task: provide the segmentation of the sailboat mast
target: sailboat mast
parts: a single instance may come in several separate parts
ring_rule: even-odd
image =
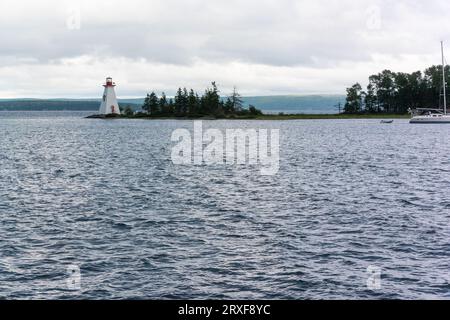
[[[444,114],[447,114],[447,109],[446,92],[446,82],[445,71],[445,67],[444,52],[443,41],[441,41],[442,62],[442,67],[443,83],[444,105]]]

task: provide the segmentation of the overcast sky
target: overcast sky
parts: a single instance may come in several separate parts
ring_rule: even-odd
[[[112,76],[118,85],[117,92],[120,97],[141,97],[149,90],[166,91],[169,95],[180,85],[202,90],[214,79],[225,95],[235,84],[243,95],[270,95],[324,93],[344,93],[346,87],[358,81],[365,84],[368,76],[386,68],[408,72],[423,69],[440,61],[440,39],[446,40],[450,56],[450,0],[371,0],[155,0],[39,0],[0,0],[0,98],[29,97],[98,97],[102,91],[101,85],[106,76]]]

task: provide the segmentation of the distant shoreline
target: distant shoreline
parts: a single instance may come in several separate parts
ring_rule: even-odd
[[[103,119],[130,119],[153,120],[213,120],[283,120],[349,120],[362,119],[360,120],[369,119],[410,119],[410,114],[362,114],[358,115],[350,114],[297,114],[275,115],[267,114],[265,115],[260,115],[252,117],[229,117],[225,118],[205,117],[170,117],[156,116],[152,117],[146,116],[118,116],[102,118]]]
[[[131,119],[154,120],[229,120],[305,120],[349,120],[362,119],[360,120],[369,119],[408,119],[412,116],[408,114],[282,114],[265,114],[263,115],[255,116],[222,118],[206,117],[165,117],[161,116],[157,117],[127,116],[120,116],[115,118],[122,119]],[[98,110],[22,110],[0,110],[0,114],[4,112],[7,113],[26,113],[33,112],[31,113],[50,112],[78,112],[87,113],[92,112],[93,116]]]
[[[259,116],[255,119],[260,120],[325,120],[329,119],[330,120],[334,119],[338,120],[343,119],[350,119],[348,120],[355,119],[407,119],[411,118],[409,114],[400,115],[396,114],[363,114],[359,115],[351,114],[301,114],[297,115],[267,115]]]

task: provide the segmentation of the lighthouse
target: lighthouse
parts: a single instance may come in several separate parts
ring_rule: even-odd
[[[104,88],[104,93],[102,98],[102,102],[100,107],[99,114],[104,116],[109,115],[121,115],[115,92],[115,83],[113,82],[111,77],[107,77],[109,78],[106,78],[106,83],[103,85],[105,89]]]

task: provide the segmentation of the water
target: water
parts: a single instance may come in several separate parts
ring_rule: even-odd
[[[258,168],[250,166],[174,166],[170,160],[172,130],[179,128],[192,128],[191,121],[101,120],[85,120],[80,113],[0,113],[0,298],[19,299],[124,299],[188,298],[334,299],[446,299],[450,298],[450,203],[448,190],[450,174],[450,125],[409,125],[406,120],[398,120],[392,125],[381,125],[378,120],[308,121],[204,121],[204,127],[231,128],[279,128],[281,132],[281,161],[279,174],[273,177],[260,176]],[[78,265],[81,271],[81,291],[68,290],[68,265]],[[382,269],[380,290],[367,288],[368,266]]]

